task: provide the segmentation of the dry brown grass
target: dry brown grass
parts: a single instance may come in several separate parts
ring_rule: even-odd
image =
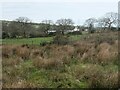
[[[16,88],[14,89],[21,88],[35,88],[36,86],[32,83],[29,82],[25,80],[18,80],[20,81],[10,82],[12,83],[7,83],[2,86],[5,88]]]
[[[41,47],[39,49],[39,47],[35,49],[31,49],[27,47],[15,46],[3,46],[3,51],[2,53],[3,57],[10,58],[10,60],[8,60],[7,64],[10,64],[12,61],[12,56],[16,56],[18,58],[16,59],[20,58],[24,60],[31,59],[33,59],[34,62],[36,62],[38,68],[38,66],[46,67],[47,65],[50,66],[57,66],[59,62],[60,63],[65,64],[69,64],[72,58],[77,58],[77,59],[82,61],[85,62],[97,63],[104,64],[111,62],[111,63],[114,62],[114,61],[118,55],[117,47],[114,46],[117,46],[118,41],[116,40],[113,45],[111,45],[108,43],[102,43],[99,45],[95,46],[95,44],[90,42],[83,41],[79,42],[75,42],[73,45],[60,45],[62,46],[56,45],[52,45]],[[14,64],[17,60],[13,60],[13,62]],[[41,59],[39,58],[40,56],[41,58]]]
[[[25,47],[17,47],[13,50],[15,50],[15,54],[19,57],[20,57],[25,60],[28,59],[29,59],[30,55],[30,51],[29,48]]]
[[[102,43],[109,43],[110,45],[114,44],[114,41],[117,40],[118,40],[118,32],[109,32],[111,31],[108,32],[104,33],[106,32],[100,33],[98,33],[90,34],[86,36],[81,38],[81,41],[86,41],[91,43],[95,43],[95,45],[98,45]]]
[[[2,61],[2,65],[5,66],[13,66],[18,65],[21,61],[22,60],[18,57],[13,57],[15,58],[4,58]]]
[[[68,82],[71,81],[71,77],[74,84],[74,79],[79,81],[88,83],[89,87],[91,88],[91,87],[95,88],[95,87],[99,88],[100,87],[104,88],[109,87],[117,87],[118,85],[118,73],[116,68],[116,64],[114,63],[117,59],[118,55],[118,40],[114,39],[109,39],[112,37],[112,33],[106,36],[107,32],[106,34],[102,34],[102,36],[92,35],[88,37],[84,40],[79,41],[72,44],[66,45],[56,45],[54,44],[42,46],[33,46],[7,45],[3,45],[2,50],[2,55],[3,59],[2,63],[3,65],[3,81],[5,81],[3,85],[3,87],[23,88],[29,87],[33,87],[37,86],[37,85],[34,86],[34,83],[29,82],[23,79],[26,78],[24,74],[28,73],[32,73],[31,71],[37,70],[41,70],[41,71],[46,73],[49,74],[47,79],[52,81],[53,83],[60,82],[64,83],[64,81],[68,79]],[[27,68],[20,69],[22,64],[24,65],[24,60],[26,60],[30,58],[30,62],[26,61],[25,64]],[[63,74],[69,75],[70,73],[69,79],[66,75],[67,79],[63,78],[66,76]],[[104,40],[105,36],[106,38],[108,36],[109,38]],[[105,68],[108,64],[108,68],[106,69]],[[71,60],[76,60],[75,63],[73,63],[75,62]],[[100,37],[104,37],[101,40]],[[110,67],[112,68],[110,70],[109,67]],[[100,41],[96,41],[100,39]],[[38,86],[40,87],[42,87],[43,86]],[[113,66],[113,67],[110,66],[114,65]],[[97,39],[95,38],[98,37]],[[35,69],[38,68],[40,69]],[[47,70],[50,69],[52,70]],[[48,72],[51,71],[53,72]]]
[[[53,67],[54,65],[55,67],[58,62],[64,64],[68,64],[70,63],[72,58],[76,58],[80,61],[84,62],[97,63],[104,64],[112,62],[117,58],[118,54],[118,47],[116,47],[118,42],[117,40],[113,43],[115,44],[110,45],[109,43],[102,43],[99,45],[95,46],[95,44],[90,42],[83,41],[79,42],[76,42],[72,45],[60,45],[62,46],[56,45],[47,45],[43,47],[38,47],[35,49],[31,49],[27,47],[15,46],[3,46],[3,51],[2,53],[3,57],[12,58],[12,56],[15,56],[24,60],[31,59],[39,65],[37,66],[45,65],[52,66],[53,62],[54,63]],[[14,60],[13,61],[14,63]],[[38,62],[40,63],[37,63]],[[47,63],[49,64],[46,64]]]
[[[71,57],[73,55],[74,51],[74,47],[73,47],[69,45],[64,45],[66,46],[54,46],[57,48],[53,48],[53,46],[47,46],[43,48],[40,49],[42,50],[37,50],[33,51],[33,56],[34,60],[33,61],[35,66],[40,67],[45,67],[43,68],[52,67],[58,67],[64,64],[66,64],[70,63]],[[35,55],[36,53],[37,57],[35,58],[34,54]]]
[[[118,55],[118,42],[116,39],[113,44],[112,42],[112,45],[106,42],[101,43],[96,45],[97,44],[89,42],[83,41],[74,43],[73,45],[75,48],[74,56],[78,59],[83,62],[92,63],[106,64],[116,62]]]
[[[118,82],[119,78],[118,80],[119,76],[118,78],[118,72],[114,72],[112,73],[106,73],[103,78],[102,83],[101,83],[103,87],[108,88],[118,88],[119,84],[118,86],[119,83]]]
[[[76,54],[78,58],[82,58],[83,55],[88,52],[88,50],[94,46],[94,44],[83,41],[79,42],[78,42],[74,44],[73,44],[75,48],[75,54]]]
[[[85,81],[84,80],[88,82],[90,84],[88,84],[90,88],[114,88],[118,87],[118,72],[113,72],[112,70],[108,71],[109,70],[104,70],[104,69],[101,65],[95,64],[88,64],[84,65],[81,65],[83,66],[77,65],[71,69],[73,70],[70,71],[70,74],[72,71],[73,76],[75,76],[77,80],[81,81]]]
[[[8,47],[8,45],[4,45],[3,47],[2,45],[2,56],[8,58],[13,55],[13,50],[12,52],[13,46],[9,45]]]
[[[97,64],[98,63],[96,55],[97,55],[97,50],[93,47],[89,49],[88,52],[87,52],[82,55],[82,59],[81,57],[82,62],[86,63],[90,63]]]
[[[34,50],[33,53],[34,58],[33,62],[34,60],[34,65],[36,64],[37,67],[54,67],[61,66],[65,64],[69,64],[74,56],[76,58],[81,62],[88,63],[100,64],[104,65],[102,64],[106,64],[113,63],[114,62],[117,56],[117,48],[113,45],[108,44],[110,43],[102,43],[96,47],[95,48],[95,44],[93,43],[82,41],[84,42],[80,41],[82,42],[76,42],[75,44],[71,45],[60,45],[62,46],[55,45],[47,46],[40,48],[42,49]],[[34,57],[37,56],[39,57]]]
[[[25,47],[23,47],[15,45],[4,45],[2,48],[2,57],[4,58],[8,58],[16,56],[19,57],[23,59],[29,59],[30,55],[30,51],[29,48]]]
[[[61,64],[61,62],[53,58],[54,59],[50,58],[52,59],[47,59],[40,57],[38,57],[33,60],[33,65],[39,68],[43,68],[47,69],[56,68],[60,66]]]
[[[118,52],[116,47],[114,47],[107,43],[103,43],[98,46],[99,51],[97,55],[97,57],[100,63],[105,63],[109,62],[113,63],[113,62],[116,58],[118,56]]]

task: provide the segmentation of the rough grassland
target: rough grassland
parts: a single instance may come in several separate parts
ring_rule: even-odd
[[[75,40],[72,44],[64,45],[56,45],[54,44],[42,46],[35,45],[31,45],[25,46],[16,44],[10,45],[11,44],[5,45],[3,45],[2,49],[2,53],[3,61],[2,59],[3,71],[3,87],[12,88],[24,88],[28,87],[36,88],[34,87],[43,88],[49,88],[47,87],[54,88],[116,88],[119,86],[118,83],[118,39],[117,32],[110,32],[108,33],[97,33],[89,35],[84,37],[80,37],[80,39],[73,39]],[[76,38],[78,38],[77,35]]]

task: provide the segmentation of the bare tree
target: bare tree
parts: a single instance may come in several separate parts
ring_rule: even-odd
[[[104,31],[107,26],[107,23],[108,19],[104,17],[103,17],[101,18],[100,18],[97,20],[98,26],[99,27],[102,29],[103,27]]]
[[[56,21],[56,23],[58,26],[59,27],[58,30],[59,31],[64,35],[65,30],[69,30],[72,25],[73,27],[74,21],[73,23],[72,19],[60,19]]]
[[[15,21],[23,23],[30,23],[31,21],[29,18],[25,17],[18,17]]]
[[[23,33],[23,37],[27,37],[27,33],[26,30],[27,32],[29,28],[30,30],[29,26],[30,28],[30,24],[27,23],[31,23],[31,20],[29,18],[25,17],[20,17],[15,20],[15,21],[19,23],[20,25],[20,29]]]
[[[51,28],[52,24],[53,26],[53,21],[51,20],[43,20],[42,23],[41,27],[40,27],[42,31],[46,34],[48,34],[48,32]]]
[[[89,28],[90,24],[94,25],[94,24],[97,20],[94,18],[90,18],[85,21],[85,26],[86,24]]]
[[[43,20],[42,23],[47,24],[48,24],[52,25],[53,23],[53,21],[51,20]]]
[[[106,21],[105,21],[108,27],[108,29],[112,30],[111,29],[112,25],[117,25],[118,18],[118,14],[113,12],[110,12],[105,14]]]
[[[90,33],[92,32],[94,25],[97,20],[94,18],[90,18],[86,20],[85,23],[85,24],[88,28]]]

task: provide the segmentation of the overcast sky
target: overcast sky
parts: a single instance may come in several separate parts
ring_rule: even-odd
[[[17,0],[19,1],[11,0],[1,0],[0,10],[0,19],[9,20],[13,20],[21,16],[30,18],[33,22],[40,22],[45,19],[49,19],[54,21],[54,23],[57,19],[64,18],[71,18],[77,25],[81,24],[82,25],[86,19],[93,17],[98,18],[104,15],[105,13],[110,12],[117,12],[118,10],[118,1],[120,0],[44,0],[40,1],[36,0],[26,0],[26,2],[23,0]]]

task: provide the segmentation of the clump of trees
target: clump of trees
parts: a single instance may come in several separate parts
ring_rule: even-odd
[[[20,17],[15,20],[13,21],[3,21],[2,24],[3,34],[3,38],[18,38],[22,37],[25,38],[29,37],[29,35],[33,28],[32,27],[30,19],[29,19],[26,17]],[[6,36],[8,37],[5,37]]]
[[[65,35],[56,35],[53,39],[53,43],[56,44],[61,45],[65,45],[69,43],[70,43],[69,36]]]
[[[98,26],[96,27],[101,29],[99,30],[111,30],[115,29],[116,26],[117,28],[118,18],[118,14],[113,12],[109,12],[107,13],[102,17],[98,19],[94,18],[90,18],[85,21],[85,24],[88,28],[89,33],[93,33],[95,30],[95,24]]]
[[[20,17],[18,18],[13,21],[2,21],[2,25],[3,29],[2,27],[3,38],[18,38],[23,37],[21,38],[36,37],[40,37],[49,36],[56,35],[56,33],[63,34],[66,32],[68,31],[66,30],[72,30],[74,29],[73,22],[71,19],[62,19],[56,20],[58,21],[54,24],[52,20],[44,20],[40,23],[32,23],[31,20],[26,17]]]
[[[103,17],[97,19],[95,18],[90,18],[85,21],[85,25],[82,26],[74,26],[74,24],[73,20],[68,18],[69,19],[58,19],[55,23],[51,20],[43,20],[42,22],[38,23],[33,23],[29,18],[25,17],[20,17],[16,19],[13,21],[2,21],[2,38],[26,38],[43,37],[59,35],[63,35],[63,36],[67,34],[73,34],[71,35],[78,34],[82,34],[82,31],[86,29],[88,29],[89,34],[90,33],[94,33],[96,29],[105,30],[111,30],[116,29],[118,21],[118,14],[113,12],[108,12],[110,13],[106,13]],[[78,31],[72,31],[77,27]]]
[[[55,38],[53,39],[53,43],[60,45],[64,45],[69,43],[69,38],[66,34],[65,36],[65,33],[74,29],[74,25],[73,27],[74,22],[70,19],[60,19],[56,21],[57,27],[58,27],[56,33],[57,31]]]
[[[105,31],[106,27],[108,30],[112,30],[112,26],[117,27],[118,19],[118,14],[113,12],[108,12],[110,13],[106,13],[102,18],[98,19],[98,23],[99,27],[102,27]]]
[[[57,32],[60,32],[63,36],[65,32],[69,30],[73,30],[74,28],[73,24],[75,23],[70,19],[60,19],[56,21],[56,23],[58,26]]]

